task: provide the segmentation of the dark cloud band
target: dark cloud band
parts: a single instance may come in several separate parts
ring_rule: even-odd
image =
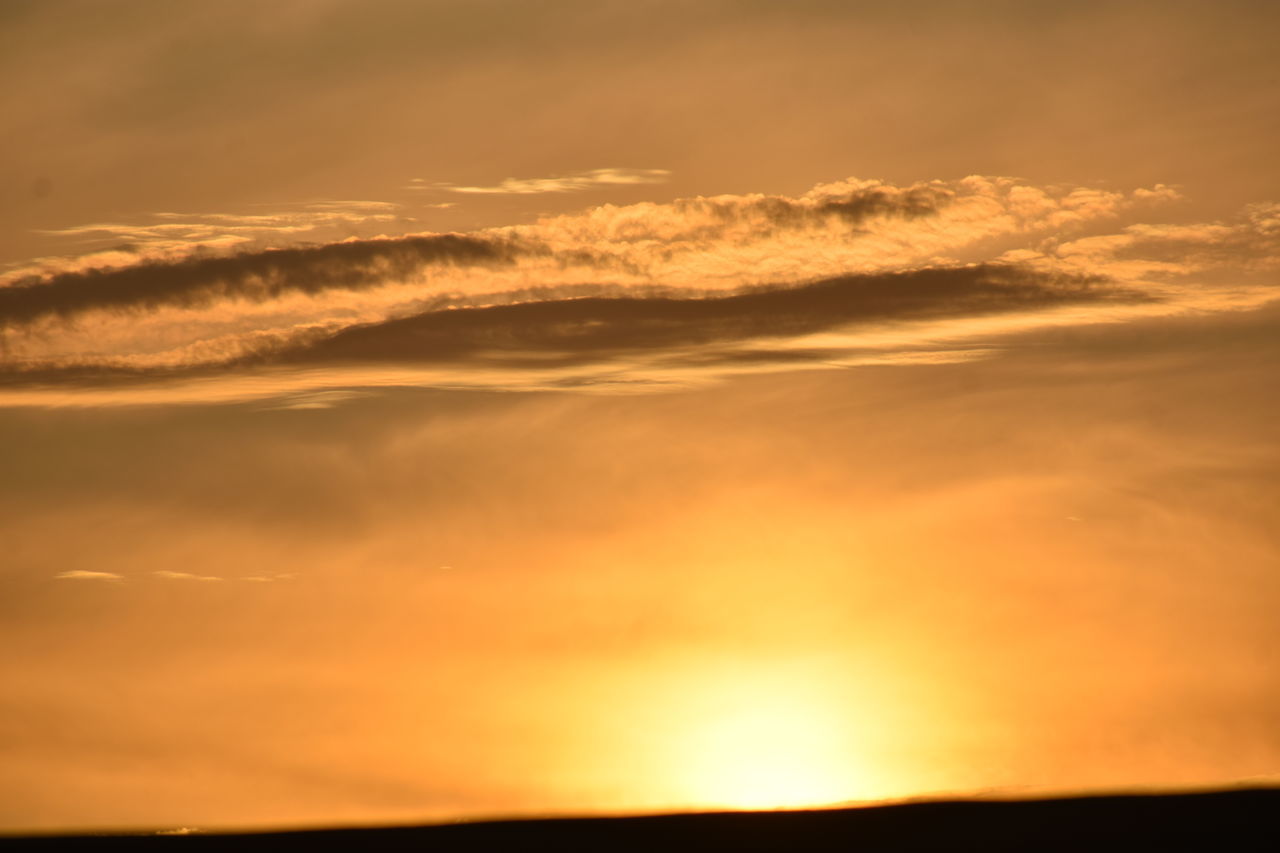
[[[381,240],[367,240],[212,257],[196,255],[179,261],[154,261],[120,269],[97,269],[65,273],[0,289],[0,327],[21,327],[49,318],[70,319],[90,311],[145,311],[163,307],[203,307],[222,299],[263,301],[291,293],[313,294],[332,289],[364,289],[412,277],[431,264],[492,265],[511,263],[517,252],[510,242],[451,234]]]
[[[506,360],[527,358],[544,365],[549,357],[576,362],[628,351],[654,351],[811,334],[859,322],[961,316],[1038,308],[1073,302],[1140,299],[1137,294],[1115,288],[1098,279],[1047,275],[1012,266],[983,265],[970,267],[926,269],[893,274],[846,276],[795,287],[759,288],[719,298],[628,297],[563,299],[431,312],[384,322],[353,327],[267,357],[271,361],[297,362]]]

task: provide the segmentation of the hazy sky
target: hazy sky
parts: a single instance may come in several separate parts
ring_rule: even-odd
[[[0,645],[0,830],[275,826],[664,809],[795,806],[947,793],[1058,791],[1272,782],[1279,776],[1280,402],[1280,168],[1280,8],[1273,3],[447,2],[0,2],[0,309]]]

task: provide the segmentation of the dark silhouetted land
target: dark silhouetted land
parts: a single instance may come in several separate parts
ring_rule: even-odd
[[[140,847],[198,851],[307,850],[538,851],[993,851],[1202,850],[1280,850],[1280,789],[1249,789],[1205,793],[1093,796],[1057,799],[1004,801],[985,800],[917,802],[873,807],[806,811],[688,814],[636,817],[518,820],[408,827],[295,831],[249,834],[194,834],[182,836],[129,834],[0,838],[0,848],[101,850]]]

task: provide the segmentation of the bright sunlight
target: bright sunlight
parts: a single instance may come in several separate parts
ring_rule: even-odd
[[[867,735],[860,724],[866,721],[851,707],[847,696],[828,695],[804,679],[774,675],[761,679],[757,674],[737,683],[703,683],[687,709],[674,761],[686,801],[702,806],[749,809],[788,808],[829,805],[878,795],[880,786],[855,744]]]

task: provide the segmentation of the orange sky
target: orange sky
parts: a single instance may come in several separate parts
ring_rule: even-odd
[[[0,657],[0,830],[282,826],[717,807],[766,808],[927,795],[1218,785],[1277,779],[1278,441],[1280,210],[1274,3],[1112,3],[556,2],[328,2],[268,4],[0,3],[0,152],[0,643],[14,653]]]

